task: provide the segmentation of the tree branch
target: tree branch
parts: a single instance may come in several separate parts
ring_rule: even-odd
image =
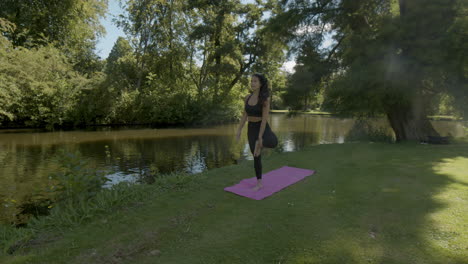
[[[327,64],[329,62],[331,58],[335,53],[336,49],[339,47],[343,40],[344,40],[345,36],[343,35],[336,45],[333,48],[330,52],[326,60]]]

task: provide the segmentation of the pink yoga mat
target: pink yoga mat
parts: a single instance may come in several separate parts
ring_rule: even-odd
[[[224,190],[230,192],[253,199],[257,200],[261,200],[284,188],[297,182],[315,173],[315,171],[306,169],[297,168],[285,166],[262,175],[262,182],[263,188],[256,191],[251,189],[256,185],[256,177],[241,180],[238,184],[228,187],[224,188]]]

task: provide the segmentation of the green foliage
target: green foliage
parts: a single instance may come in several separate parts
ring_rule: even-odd
[[[221,1],[211,4],[204,1],[128,1],[121,3],[127,12],[115,21],[127,33],[127,38],[118,38],[107,60],[100,60],[94,53],[95,39],[103,32],[98,20],[104,13],[107,1],[95,0],[84,3],[74,0],[42,2],[38,1],[21,2],[8,0],[0,3],[0,25],[4,37],[0,41],[7,48],[1,50],[0,67],[0,125],[45,127],[50,128],[76,125],[83,126],[93,124],[192,124],[220,122],[237,119],[242,108],[243,96],[249,84],[250,72],[264,72],[276,89],[273,95],[273,107],[282,107],[282,90],[285,86],[285,78],[280,71],[286,45],[267,30],[265,13],[279,7],[273,3],[244,4],[237,1]]]
[[[387,129],[383,127],[377,126],[368,120],[360,118],[353,125],[346,137],[345,141],[348,142],[362,141],[367,142],[367,141],[376,142],[380,142],[391,143],[395,142],[395,139],[391,132]]]
[[[106,79],[107,75],[103,73],[97,73],[87,79],[84,79],[81,84],[82,88],[75,99],[77,101],[76,105],[70,114],[70,124],[72,121],[74,125],[104,124],[109,122],[109,113],[115,101],[115,92],[113,91],[114,87],[107,85]]]
[[[164,192],[182,190],[196,183],[194,175],[177,173],[163,175],[159,175],[152,185],[134,185],[123,182],[113,186],[109,189],[99,189],[94,195],[90,196],[89,190],[85,190],[85,196],[89,196],[88,200],[81,198],[73,200],[74,195],[69,196],[64,200],[54,205],[48,215],[32,218],[28,223],[26,227],[21,228],[17,228],[13,226],[0,225],[0,249],[5,253],[12,253],[26,246],[40,233],[58,232],[68,229],[76,227],[98,217],[102,217],[118,210],[146,200],[150,197],[155,197]],[[84,164],[78,160],[79,156],[73,156],[69,153],[61,158],[63,163],[68,171],[75,171],[76,175],[81,175],[84,170],[79,163]],[[91,180],[88,185],[91,187],[95,186],[95,180]],[[63,181],[69,182],[70,177],[66,176]],[[75,186],[70,188],[78,190]],[[78,178],[74,175],[72,178]]]
[[[18,99],[20,96],[20,89],[15,85],[8,83],[8,78],[5,74],[0,74],[0,125],[6,121],[12,121],[15,116],[13,113],[13,109],[14,105],[18,103]],[[4,61],[1,59],[5,53],[4,51],[8,50],[9,44],[3,37],[0,37],[0,63]]]
[[[83,73],[90,73],[96,68],[97,58],[93,51],[95,47],[95,43],[98,36],[105,32],[99,21],[100,17],[104,16],[107,6],[107,0],[93,0],[89,1],[71,0],[58,0],[47,1],[37,0],[27,1],[5,0],[0,2],[0,16],[10,21],[16,25],[14,30],[5,35],[13,44],[15,47],[22,46],[27,48],[45,46],[51,44],[55,47],[61,50],[72,63],[76,69]]]
[[[453,96],[453,95],[445,93],[441,93],[435,97],[432,106],[435,108],[431,111],[436,115],[452,115],[456,117],[459,117],[463,114],[459,112],[461,108],[456,106],[456,100]]]
[[[468,12],[468,5],[466,1],[458,0],[455,9],[456,15],[453,23],[447,32],[447,36],[442,43],[443,48],[447,50],[443,59],[448,85],[445,86],[450,94],[453,96],[453,106],[457,108],[458,111],[460,111],[462,116],[467,117],[468,115],[468,104],[465,104],[468,100],[468,49],[466,43],[468,43],[468,16],[466,15]]]
[[[287,79],[287,73],[285,72],[278,72],[278,74],[269,74],[270,79],[271,93],[272,98],[271,105],[271,109],[285,109],[285,106],[283,98],[286,91]]]
[[[31,229],[19,228],[12,226],[8,226],[0,224],[0,248],[2,253],[10,254],[23,245],[28,241],[34,237],[35,231]]]
[[[138,75],[137,72],[137,61],[129,42],[125,38],[119,37],[113,47],[107,59],[106,64],[105,71],[107,75],[106,85],[113,86],[116,91],[129,89],[133,89],[136,87]]]
[[[14,48],[11,43],[2,37],[0,37],[1,44],[4,48],[0,49],[0,101],[5,102],[0,107],[0,122],[4,123],[8,121],[15,120],[15,124],[30,126],[45,126],[52,127],[55,125],[62,125],[68,121],[70,112],[74,107],[76,103],[76,98],[84,79],[80,75],[73,71],[72,67],[60,51],[50,45],[36,49]]]
[[[294,110],[301,110],[314,109],[318,108],[318,97],[320,93],[321,89],[320,80],[316,80],[317,77],[304,66],[300,65],[295,66],[295,73],[291,75],[288,81],[288,85],[286,91],[283,95],[283,99],[285,103],[289,107]]]
[[[121,183],[114,186],[110,189],[103,189],[93,197],[87,200],[81,199],[75,202],[67,201],[57,204],[51,211],[49,215],[33,219],[28,223],[28,227],[34,230],[59,230],[65,228],[71,228],[88,221],[92,218],[112,212],[112,211],[123,207],[133,202],[140,201],[149,195],[149,186],[131,186],[126,183]]]
[[[50,182],[49,191],[53,193],[57,202],[75,203],[84,201],[96,195],[101,189],[103,185],[108,180],[105,176],[105,172],[92,167],[89,160],[84,158],[79,152],[72,153],[62,150],[55,157],[59,165],[59,168],[57,172],[50,175],[49,178]]]
[[[78,153],[72,153],[61,150],[55,158],[57,163],[59,164],[57,172],[49,176],[49,185],[46,191],[52,194],[52,200],[37,199],[36,206],[46,206],[49,210],[49,214],[45,216],[37,216],[29,220],[27,224],[27,228],[17,228],[13,226],[0,225],[0,235],[2,238],[0,244],[2,251],[10,253],[27,244],[29,240],[33,238],[38,229],[45,229],[53,227],[63,228],[72,226],[82,222],[98,212],[109,210],[108,207],[99,208],[96,204],[103,204],[102,199],[106,199],[106,205],[115,207],[115,203],[109,198],[109,194],[101,194],[100,198],[95,197],[102,192],[102,186],[107,180],[104,175],[104,171],[99,171],[91,167],[89,160],[85,159]],[[126,195],[120,195],[118,199],[127,199]],[[116,189],[117,194],[120,189]]]
[[[171,1],[128,1],[125,5],[128,15],[120,18],[118,22],[132,39],[138,71],[138,75],[136,89],[144,89],[145,81],[149,76],[153,82],[148,89],[154,91],[154,81],[163,89],[178,89],[182,94],[195,93],[197,103],[203,100],[224,103],[227,97],[236,92],[237,84],[245,79],[246,74],[250,69],[254,71],[266,71],[273,76],[283,56],[283,47],[263,30],[264,20],[261,15],[268,8],[262,5],[242,4],[237,1],[220,1],[211,3],[204,1],[191,1],[187,2]],[[188,92],[185,87],[195,90]],[[239,20],[242,15],[244,20]],[[182,82],[184,86],[178,86]]]
[[[20,94],[20,90],[15,86],[11,86],[7,88],[7,79],[5,75],[1,73],[0,78],[0,125],[6,121],[10,121],[14,119],[14,115],[12,112],[12,106],[15,105],[16,101]],[[7,51],[12,50],[12,45],[7,39],[0,35],[0,62],[3,62],[3,57],[6,56]],[[0,32],[11,32],[15,26],[15,25],[7,20],[0,18]]]
[[[436,132],[427,120],[426,116],[436,110],[433,104],[441,94],[451,94],[459,102],[466,101],[466,52],[466,24],[466,1],[420,0],[393,0],[373,1],[358,0],[354,1],[288,1],[281,4],[282,11],[275,16],[270,24],[275,32],[287,35],[298,57],[297,61],[309,70],[309,79],[303,81],[303,90],[293,84],[290,95],[284,98],[299,109],[301,97],[307,97],[310,87],[324,81],[328,82],[325,92],[324,109],[343,114],[353,114],[359,116],[374,116],[378,114],[386,114],[399,140],[420,138]],[[330,36],[334,39],[330,46],[324,49],[321,47]],[[466,109],[459,104],[458,110],[462,114]]]
[[[84,223],[94,217],[106,215],[133,202],[141,201],[146,198],[154,192],[153,187],[144,185],[136,186],[130,186],[125,183],[121,183],[110,189],[104,189],[88,200],[80,199],[74,202],[68,200],[55,205],[50,211],[48,215],[30,219],[26,227],[19,228],[12,226],[0,225],[0,248],[5,253],[12,253],[17,250],[28,245],[32,239],[36,237],[38,233],[47,231],[56,232],[68,228],[72,228]]]
[[[138,100],[141,93],[137,90],[131,91],[122,91],[119,97],[117,97],[113,103],[109,117],[111,123],[127,123],[129,124],[134,123],[139,120],[139,104]]]

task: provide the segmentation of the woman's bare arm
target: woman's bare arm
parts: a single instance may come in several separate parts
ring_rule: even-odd
[[[238,129],[238,132],[242,131],[243,127],[244,126],[246,121],[247,121],[247,114],[244,109],[243,114],[244,115],[242,115]]]
[[[240,123],[238,128],[238,132],[239,134],[242,130],[244,125],[247,120],[247,114],[244,108],[243,114],[241,118]],[[246,96],[244,100],[244,102],[247,100],[248,96]]]
[[[267,122],[269,117],[270,103],[270,101],[268,97],[264,102],[263,105],[262,114],[262,118],[259,135],[258,138],[260,142],[262,140],[266,125]]]

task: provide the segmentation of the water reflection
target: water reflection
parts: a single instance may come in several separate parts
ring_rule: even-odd
[[[200,128],[161,129],[136,128],[118,129],[100,128],[93,131],[73,131],[39,132],[32,130],[0,130],[0,222],[23,221],[25,216],[19,216],[21,205],[33,202],[34,197],[48,186],[48,175],[58,168],[53,158],[60,149],[81,152],[83,156],[91,159],[94,165],[109,171],[108,177],[111,181],[105,187],[109,187],[121,181],[137,182],[142,180],[140,175],[147,175],[151,168],[155,168],[161,173],[180,171],[191,173],[198,173],[208,169],[234,164],[243,160],[253,160],[247,140],[247,130],[245,126],[240,142],[234,141],[238,123]],[[352,119],[342,119],[309,115],[301,115],[291,118],[283,114],[273,114],[269,120],[271,128],[278,135],[279,145],[276,151],[296,151],[308,145],[346,142],[348,133],[356,122]],[[444,135],[450,134],[456,137],[465,136],[462,122],[439,121],[433,123],[437,131]],[[393,133],[384,119],[374,119],[374,125],[384,127],[388,133]]]

